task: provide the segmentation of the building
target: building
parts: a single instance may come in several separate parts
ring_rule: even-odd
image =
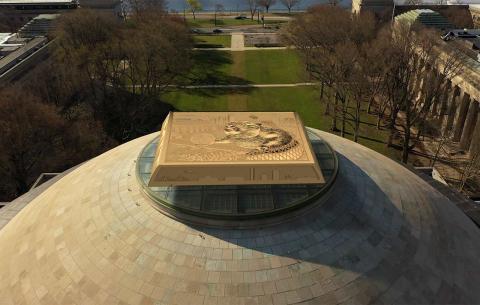
[[[439,41],[441,38],[445,41],[440,41],[440,49],[437,50],[440,57],[458,56],[461,60],[461,72],[448,79],[445,85],[445,89],[440,98],[442,102],[442,106],[436,109],[436,116],[442,120],[442,132],[451,134],[453,141],[457,142],[461,151],[473,154],[480,152],[480,124],[479,113],[480,91],[480,79],[479,34],[478,30],[470,29],[458,29],[448,28],[448,22],[435,11],[428,9],[419,9],[407,12],[395,17],[395,22],[402,21],[412,24],[420,24],[426,27],[438,29]],[[437,71],[442,71],[442,67],[434,67]]]
[[[363,11],[372,11],[376,13],[382,13],[387,10],[392,10],[394,5],[394,1],[392,0],[352,0],[352,12],[355,13],[359,13]]]
[[[406,12],[395,17],[395,21],[407,22],[411,24],[420,24],[426,27],[434,28],[438,30],[443,31],[450,30],[456,27],[450,23],[444,16],[437,12],[430,9],[415,9]]]
[[[32,19],[19,29],[18,33],[0,33],[0,83],[8,82],[17,79],[39,62],[43,60],[47,55],[48,46],[50,42],[48,38],[49,31],[53,29],[53,22],[60,15],[56,14],[41,14]]]
[[[480,28],[480,4],[474,4],[470,5],[470,10],[472,15],[473,23],[475,28]]]
[[[3,20],[1,21],[14,25],[23,25],[25,24],[40,14],[56,14],[73,9],[76,9],[79,5],[77,0],[0,0],[0,15]]]
[[[148,186],[154,160],[164,144],[157,132],[131,141],[88,161],[0,209],[0,219],[7,223],[0,230],[0,299],[2,304],[310,304],[360,304],[381,303],[428,304],[449,303],[476,304],[480,301],[479,280],[480,231],[478,227],[455,206],[456,202],[444,195],[411,170],[361,145],[328,133],[306,127],[303,132],[311,142],[301,148],[314,154],[325,181],[312,184],[288,184],[283,187],[265,184],[209,187],[194,185],[180,197],[181,185],[165,189]],[[273,130],[276,135],[286,132],[297,142],[302,139],[261,114],[254,114],[246,138],[253,138],[259,123]],[[201,126],[190,126],[180,134],[196,149],[209,137],[197,133],[210,133]],[[265,151],[256,156],[266,156],[288,153],[292,147],[283,151]],[[224,126],[226,133],[233,127],[228,121]],[[249,208],[240,208],[243,201]],[[289,165],[294,157],[286,160]]]

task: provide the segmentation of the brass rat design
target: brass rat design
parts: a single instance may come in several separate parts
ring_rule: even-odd
[[[287,132],[281,129],[264,126],[260,123],[254,123],[247,121],[240,122],[230,122],[224,127],[225,137],[216,141],[216,143],[232,143],[240,147],[249,149],[246,155],[252,155],[284,152],[298,145],[298,142]]]

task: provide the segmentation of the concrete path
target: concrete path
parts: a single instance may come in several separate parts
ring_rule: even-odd
[[[245,47],[244,44],[244,34],[241,32],[236,32],[231,34],[231,51],[243,51]]]
[[[210,84],[204,85],[196,85],[182,86],[178,86],[179,88],[194,89],[204,89],[213,88],[211,89],[220,88],[276,88],[291,87],[310,86],[314,86],[318,84],[316,83],[307,82],[303,82],[301,83],[297,83],[275,84],[238,84],[218,85],[214,85]]]

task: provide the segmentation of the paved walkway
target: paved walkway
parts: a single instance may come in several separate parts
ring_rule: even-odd
[[[244,34],[241,32],[236,32],[231,34],[231,51],[243,51],[245,47],[244,44]]]
[[[247,34],[252,35],[261,34],[263,33],[254,33],[236,32],[232,32],[231,35],[231,44],[230,48],[226,47],[222,48],[194,48],[194,50],[199,50],[206,51],[204,50],[225,51],[237,51],[260,50],[281,50],[289,48],[294,48],[294,46],[287,47],[283,46],[271,47],[245,47],[245,42],[244,35]]]

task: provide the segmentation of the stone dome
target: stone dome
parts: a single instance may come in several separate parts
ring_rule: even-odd
[[[480,281],[480,230],[453,203],[414,173],[401,165],[365,147],[334,135],[313,130],[337,152],[339,170],[335,181],[321,202],[298,210],[296,216],[274,224],[240,229],[194,225],[168,216],[156,209],[152,201],[144,192],[136,176],[136,161],[143,148],[159,134],[144,136],[113,149],[81,165],[54,183],[34,199],[0,230],[0,304],[186,304],[405,304],[480,304],[480,290],[476,287]]]

